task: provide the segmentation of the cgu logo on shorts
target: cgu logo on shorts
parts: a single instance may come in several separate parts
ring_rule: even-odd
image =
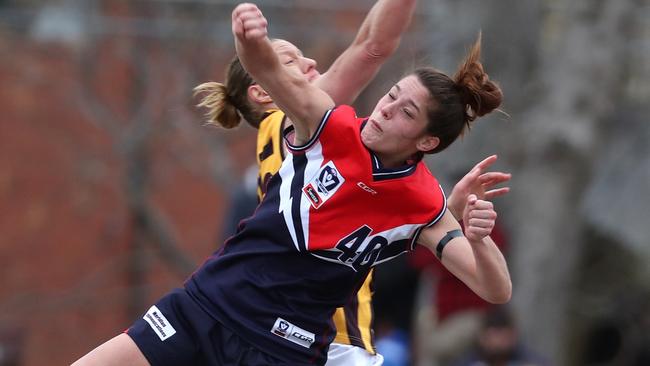
[[[333,162],[329,161],[328,163],[321,167],[313,179],[306,184],[303,188],[303,192],[313,207],[317,209],[326,201],[335,194],[345,181],[344,177],[339,172]]]
[[[273,327],[270,332],[273,334],[286,339],[290,341],[303,347],[308,348],[314,343],[315,339],[314,333],[312,333],[292,324],[285,320],[281,318],[277,318]]]

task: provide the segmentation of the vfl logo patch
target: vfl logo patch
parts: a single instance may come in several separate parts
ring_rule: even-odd
[[[344,177],[339,172],[332,161],[330,161],[319,170],[314,178],[303,187],[303,192],[313,207],[317,209],[326,201],[333,196],[345,181]]]
[[[154,304],[147,312],[144,316],[143,319],[148,322],[151,327],[158,336],[163,341],[173,336],[176,332],[175,330],[168,321],[158,308]]]
[[[314,343],[315,339],[314,333],[309,332],[297,326],[296,326],[281,318],[277,318],[275,323],[271,331],[273,334],[286,339],[290,341],[303,347],[308,348]]]

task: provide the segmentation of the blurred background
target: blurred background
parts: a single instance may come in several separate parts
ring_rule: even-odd
[[[254,163],[255,131],[244,124],[230,132],[204,126],[191,88],[207,80],[222,81],[225,65],[234,54],[229,18],[236,1],[216,0],[0,0],[0,365],[67,365],[104,341],[124,330],[162,294],[181,285],[190,272],[218,247],[228,229],[234,194],[241,187],[247,168]],[[650,365],[650,2],[646,0],[591,1],[587,0],[420,0],[414,20],[397,53],[355,104],[362,114],[369,113],[379,96],[413,66],[432,65],[450,74],[481,29],[483,36],[483,60],[490,77],[500,82],[506,96],[501,112],[480,120],[462,141],[426,161],[448,192],[461,174],[488,154],[499,154],[496,169],[513,172],[510,195],[494,200],[514,286],[513,299],[508,308],[482,323],[516,327],[516,338],[552,365]],[[419,256],[406,257],[393,271],[378,269],[377,339],[390,333],[390,328],[402,328],[408,350],[402,364],[448,364],[432,360],[431,330],[443,322],[439,293],[443,276]],[[351,41],[374,0],[258,0],[269,21],[271,36],[292,41],[324,71]],[[386,305],[380,293],[390,293],[397,306]],[[393,289],[413,288],[403,295]],[[475,345],[481,345],[479,335],[474,331]]]

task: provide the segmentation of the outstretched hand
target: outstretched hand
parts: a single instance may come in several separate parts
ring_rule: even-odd
[[[490,200],[496,197],[501,196],[509,192],[509,187],[493,188],[498,184],[511,180],[511,174],[502,172],[485,172],[497,159],[497,155],[491,155],[475,165],[454,187],[448,199],[448,207],[452,214],[457,218],[463,217],[463,211],[467,202],[468,197],[472,194],[479,200]]]
[[[268,34],[267,29],[268,22],[260,10],[255,4],[247,3],[242,3],[233,10],[232,17],[232,32],[238,39],[251,41],[254,40],[264,39]]]
[[[476,195],[470,194],[467,199],[465,208],[463,212],[464,230],[465,237],[471,242],[480,241],[485,237],[491,234],[493,228],[496,222],[497,214],[493,207],[492,202],[484,200],[478,199]]]

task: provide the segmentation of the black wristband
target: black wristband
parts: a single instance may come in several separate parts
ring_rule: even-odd
[[[440,259],[442,259],[442,253],[444,248],[449,241],[456,237],[463,236],[463,232],[459,229],[454,229],[456,230],[449,231],[439,242],[436,247],[436,256]]]

